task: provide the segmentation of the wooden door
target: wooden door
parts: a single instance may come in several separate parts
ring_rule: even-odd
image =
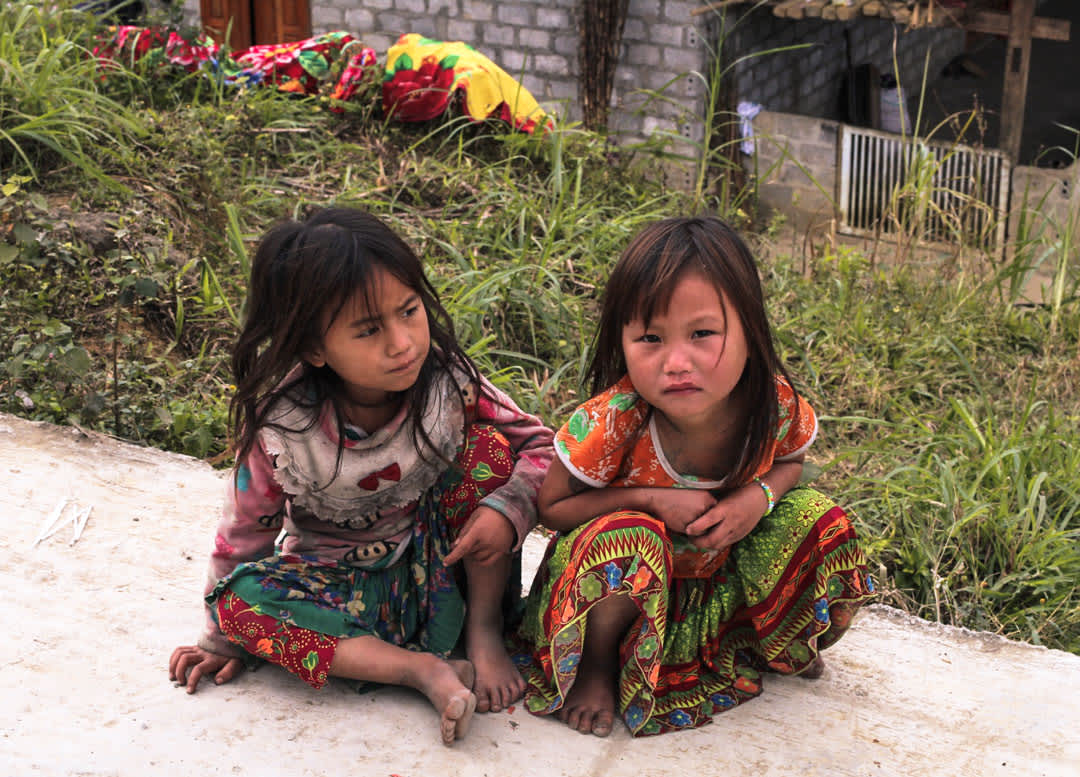
[[[310,7],[309,0],[200,0],[200,13],[204,29],[218,41],[225,41],[225,31],[229,30],[228,43],[233,51],[257,44],[269,44],[298,41],[311,37]]]
[[[226,32],[228,32],[228,45],[234,51],[252,46],[253,42],[251,12],[251,0],[200,0],[200,12],[203,29],[217,42],[226,42]]]
[[[309,0],[252,0],[254,40],[257,44],[292,42],[302,40],[311,37],[310,11]]]

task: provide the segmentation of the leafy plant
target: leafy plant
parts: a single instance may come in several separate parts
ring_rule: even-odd
[[[232,389],[227,356],[242,312],[253,242],[272,222],[333,203],[363,207],[388,222],[423,258],[469,352],[522,406],[558,426],[578,400],[594,334],[598,295],[616,257],[645,222],[707,206],[737,216],[750,193],[716,189],[725,163],[698,168],[692,192],[669,189],[648,173],[671,152],[664,144],[615,151],[603,137],[566,122],[533,137],[458,118],[407,127],[382,121],[375,88],[340,115],[323,98],[217,91],[187,80],[152,85],[135,74],[108,87],[125,112],[101,114],[108,145],[78,146],[88,166],[71,163],[45,145],[22,143],[39,176],[24,164],[0,180],[0,410],[59,423],[72,423],[227,464],[226,410]],[[886,602],[922,615],[1080,652],[1077,455],[1080,450],[1080,394],[1076,378],[1080,315],[1076,301],[1075,212],[1053,213],[1034,195],[1024,204],[1023,226],[1005,264],[970,251],[929,263],[910,261],[905,248],[884,264],[860,248],[828,241],[811,262],[769,242],[784,226],[753,234],[778,345],[823,422],[812,462],[818,486],[852,509]],[[86,47],[91,32],[75,30],[68,16],[51,17],[1,9],[0,52],[25,51],[31,37]],[[1046,305],[1017,306],[1017,291],[1033,268],[1052,269]],[[83,60],[63,60],[76,82],[85,76]],[[0,95],[15,94],[11,81],[0,81]],[[0,154],[19,155],[0,141]]]

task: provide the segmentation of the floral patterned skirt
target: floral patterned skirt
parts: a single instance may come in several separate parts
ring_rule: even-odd
[[[680,578],[672,576],[672,546],[662,522],[640,512],[622,511],[602,516],[551,540],[529,595],[518,641],[530,647],[514,656],[527,681],[526,706],[534,714],[547,715],[561,708],[573,683],[586,636],[586,620],[591,607],[613,594],[628,594],[640,612],[620,644],[617,708],[635,737],[704,725],[716,714],[760,694],[764,669],[790,674],[803,671],[846,630],[857,607],[873,595],[873,585],[848,515],[828,498],[806,487],[789,492],[749,535],[734,545],[725,565],[708,578]]]
[[[395,645],[445,656],[456,646],[463,625],[465,606],[462,583],[444,561],[454,538],[483,498],[508,480],[514,465],[513,454],[506,439],[491,426],[474,424],[456,462],[420,500],[410,541],[401,559],[383,569],[363,568],[301,555],[280,553],[262,560],[241,564],[205,597],[219,621],[218,599],[232,607],[248,607],[253,615],[271,617],[285,627],[278,630],[284,643],[298,638],[289,636],[295,628],[334,637],[374,636]],[[520,599],[520,567],[515,565],[510,587]],[[277,652],[287,654],[296,645],[282,644]],[[233,640],[249,650],[248,643],[238,636]],[[291,670],[287,662],[275,661]]]

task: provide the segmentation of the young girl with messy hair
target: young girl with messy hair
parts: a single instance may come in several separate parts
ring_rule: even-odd
[[[193,693],[201,677],[213,674],[218,685],[234,678],[248,655],[278,664],[318,689],[332,676],[410,686],[425,694],[440,715],[440,735],[447,745],[466,733],[474,709],[500,711],[520,697],[525,686],[503,645],[504,606],[516,603],[520,588],[519,547],[535,522],[535,496],[551,458],[551,432],[481,376],[455,339],[451,323],[414,252],[379,219],[357,210],[333,208],[270,229],[254,256],[246,320],[231,359],[237,388],[230,410],[237,451],[228,504],[216,536],[206,594],[207,626],[197,645],[176,648],[170,660],[169,676]],[[449,659],[463,629],[466,659]]]
[[[532,652],[517,656],[528,681],[526,706],[537,715],[555,714],[579,732],[607,736],[618,712],[635,736],[694,727],[760,693],[762,670],[816,677],[823,672],[820,652],[842,636],[858,606],[871,595],[872,584],[851,523],[844,511],[819,492],[799,486],[805,454],[817,434],[816,414],[798,392],[775,350],[756,267],[743,241],[725,223],[713,218],[679,218],[652,223],[634,238],[616,265],[606,288],[590,376],[594,396],[578,408],[556,435],[556,455],[539,496],[540,522],[555,533],[531,589],[521,633]]]

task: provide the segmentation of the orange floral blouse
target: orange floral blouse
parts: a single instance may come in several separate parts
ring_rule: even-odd
[[[722,484],[718,481],[704,480],[675,471],[663,452],[653,418],[642,428],[650,407],[636,392],[628,376],[624,376],[619,382],[579,406],[555,436],[555,453],[574,477],[595,488],[612,487],[664,487],[714,489]],[[779,423],[778,432],[756,473],[759,477],[769,471],[775,462],[797,457],[807,451],[817,435],[817,420],[812,408],[781,376],[776,381],[779,404]],[[676,576],[699,577],[711,575],[726,560],[727,552],[705,551],[696,548],[683,536],[673,536]],[[797,423],[793,423],[796,405],[798,409]]]

